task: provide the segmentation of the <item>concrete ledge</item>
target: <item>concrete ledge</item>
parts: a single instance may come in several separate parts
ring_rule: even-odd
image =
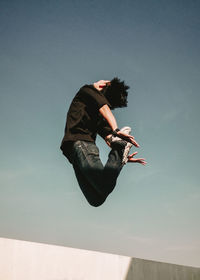
[[[200,280],[200,268],[196,268],[150,261],[143,260],[124,256],[77,249],[51,245],[16,240],[0,238],[0,279],[5,280],[169,280]]]

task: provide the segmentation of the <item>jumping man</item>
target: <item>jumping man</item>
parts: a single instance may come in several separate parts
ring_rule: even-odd
[[[134,137],[130,135],[131,127],[125,127],[120,130],[118,128],[116,120],[111,110],[118,108],[127,106],[128,86],[117,78],[115,78],[110,81],[106,80],[101,80],[93,84],[82,86],[75,96],[70,106],[67,116],[65,130],[65,134],[60,147],[66,157],[73,166],[79,185],[83,193],[90,205],[97,207],[103,204],[107,197],[113,190],[116,184],[117,179],[122,168],[127,162],[139,163],[145,166],[146,162],[144,158],[133,158],[138,153],[136,152],[129,155],[129,151],[132,146],[139,147]],[[107,162],[104,167],[99,156],[99,150],[95,143],[97,133],[101,136],[111,148]]]

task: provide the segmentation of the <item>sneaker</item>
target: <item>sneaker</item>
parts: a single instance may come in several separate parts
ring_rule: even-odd
[[[127,163],[128,159],[129,152],[131,148],[134,145],[131,143],[121,139],[120,137],[112,136],[111,137],[110,141],[111,145],[111,146],[120,147],[122,151],[122,163],[123,165]],[[127,134],[130,134],[131,130],[131,128],[129,127],[123,127],[123,128],[119,130]]]

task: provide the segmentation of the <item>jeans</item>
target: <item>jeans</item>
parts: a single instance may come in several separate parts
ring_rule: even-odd
[[[101,161],[99,155],[99,150],[95,143],[86,141],[81,141],[79,140],[74,143],[72,150],[71,157],[71,161],[80,187],[83,193],[90,205],[97,207],[104,203],[108,195],[112,192],[115,187],[118,176],[122,168],[122,158],[121,151],[116,148],[112,148],[109,154],[107,162],[104,167]]]

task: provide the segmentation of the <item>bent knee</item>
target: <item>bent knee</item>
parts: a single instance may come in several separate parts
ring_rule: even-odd
[[[88,201],[91,206],[95,207],[99,207],[100,206],[105,202],[106,198],[106,197],[103,199],[92,201]]]

